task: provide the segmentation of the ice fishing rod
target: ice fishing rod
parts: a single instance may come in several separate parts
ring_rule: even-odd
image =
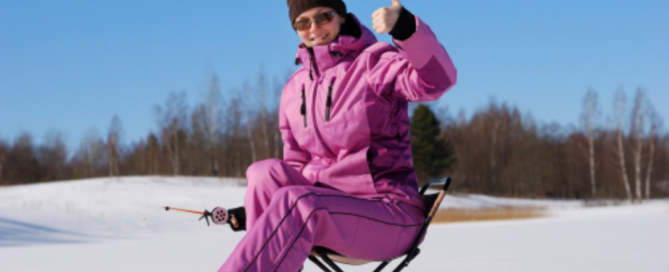
[[[169,211],[172,210],[191,213],[202,215],[199,220],[205,219],[208,226],[210,226],[209,217],[214,224],[223,225],[229,222],[236,228],[240,225],[239,224],[234,215],[230,215],[227,209],[219,207],[214,208],[210,213],[207,209],[203,212],[193,210],[164,206],[165,211]]]

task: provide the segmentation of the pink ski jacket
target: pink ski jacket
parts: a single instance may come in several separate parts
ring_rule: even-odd
[[[354,195],[370,198],[381,198],[389,202],[403,201],[422,208],[417,189],[417,179],[412,160],[409,132],[408,101],[415,102],[436,100],[456,83],[456,70],[447,52],[427,25],[416,16],[417,31],[405,41],[394,40],[396,47],[384,42],[378,42],[370,30],[360,24],[357,18],[351,15],[360,27],[362,34],[359,39],[342,34],[331,44],[313,47],[313,55],[302,43],[298,48],[297,59],[302,65],[287,82],[283,89],[279,113],[279,127],[284,145],[284,160],[316,185],[331,188]]]

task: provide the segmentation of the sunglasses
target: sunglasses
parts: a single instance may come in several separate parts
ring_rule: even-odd
[[[335,12],[337,11],[330,11],[318,15],[310,19],[306,19],[298,21],[296,21],[293,25],[294,28],[299,31],[307,30],[311,28],[312,21],[316,24],[320,26],[330,23],[333,19],[337,13]]]

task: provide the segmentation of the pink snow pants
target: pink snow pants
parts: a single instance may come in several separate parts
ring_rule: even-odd
[[[372,260],[384,260],[396,257],[407,252],[420,229],[424,219],[422,212],[419,208],[406,203],[361,198],[335,190],[317,187],[284,161],[276,159],[269,159],[252,164],[247,171],[248,186],[245,198],[245,207],[247,219],[247,233],[224,264],[218,271],[283,271],[296,272],[301,268],[314,246],[322,246],[350,257]]]

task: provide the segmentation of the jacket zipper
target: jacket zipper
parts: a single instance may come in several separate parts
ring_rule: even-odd
[[[323,139],[323,138],[318,128],[318,126],[316,120],[316,106],[318,90],[318,83],[320,79],[320,75],[317,75],[314,86],[312,102],[312,111],[311,111],[314,124],[314,128],[313,129],[320,142],[324,148],[332,157],[332,158],[336,158],[335,154],[334,153],[328,146]]]
[[[325,117],[326,121],[329,121],[330,119],[330,115],[332,100],[332,91],[335,79],[333,78],[329,86],[327,99],[326,102],[326,106]]]
[[[310,52],[309,50],[310,55],[310,59],[312,67],[316,74],[316,76],[320,76],[320,74],[317,66],[314,59],[314,54],[315,54],[312,49]],[[310,77],[313,82],[313,76],[311,72],[311,67],[310,70]]]
[[[307,125],[307,121],[306,106],[306,98],[304,86],[303,85],[302,92],[302,104],[300,110],[302,116],[303,114],[304,120],[304,126],[306,129]]]
[[[312,112],[311,110],[314,125],[313,129],[320,142],[326,151],[334,158],[336,158],[334,153],[327,145],[323,139],[318,128],[318,124],[316,117],[316,99],[318,92],[318,88],[321,76],[318,69],[314,58],[314,54],[313,50],[309,50],[310,56],[311,64],[314,69],[315,73],[315,77],[314,79],[310,72],[310,77],[312,77],[313,84],[314,86],[312,94]],[[306,115],[305,117],[305,128],[306,126]],[[306,106],[305,111],[306,113]]]

